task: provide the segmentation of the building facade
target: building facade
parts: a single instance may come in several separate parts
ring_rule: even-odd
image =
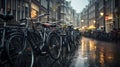
[[[85,7],[81,13],[81,27],[88,27],[89,25],[89,13],[88,15],[89,12],[87,7],[86,5],[86,9]]]
[[[96,30],[100,30],[105,32],[108,33],[115,29],[119,29],[120,28],[120,24],[119,20],[120,14],[119,6],[120,6],[118,3],[120,3],[120,1],[114,0],[87,0],[89,1],[88,8],[86,6],[81,13],[81,19],[86,19],[86,17],[82,17],[85,15],[84,13],[86,13],[85,9],[88,9],[89,13],[88,11],[88,14],[86,14],[88,17],[87,17],[89,25],[90,27],[90,25],[94,25],[96,28]],[[81,26],[86,26],[84,25],[88,26],[88,24],[83,23],[85,24]],[[86,22],[85,20],[84,22]]]
[[[112,4],[114,4],[113,0],[106,0],[105,3],[106,6],[105,7],[106,10],[104,11],[106,12],[105,15],[106,13],[105,20],[106,21],[105,23],[106,29],[107,34],[108,33],[112,31],[114,27],[113,22],[113,14],[114,16],[113,9],[114,5]]]
[[[14,21],[17,21],[23,18],[28,17],[34,18],[38,16],[40,13],[40,6],[39,8],[40,4],[40,1],[38,0],[0,0],[1,1],[0,4],[1,2],[0,7],[0,12],[4,14],[7,14],[9,11],[14,17]]]
[[[113,28],[119,30],[120,30],[120,1],[118,0],[113,0],[113,4],[114,2],[113,7],[113,14],[114,12],[113,19],[114,19],[113,22]]]
[[[8,11],[10,11],[10,13],[14,15],[15,19],[14,17],[14,20],[17,21],[20,19],[27,17],[35,18],[36,17],[40,14],[48,13],[48,7],[49,9],[50,16],[49,19],[53,20],[51,19],[54,13],[53,14],[53,10],[52,7],[56,5],[53,4],[57,3],[57,0],[56,1],[50,0],[0,0],[0,12],[4,14],[7,14]],[[47,17],[44,17],[40,18],[41,22],[45,22],[49,20],[46,20],[49,18]],[[55,15],[56,13],[58,11],[55,11]],[[49,2],[49,7],[48,5]]]
[[[95,12],[96,8],[96,5],[95,7],[96,0],[90,0],[88,5],[88,9],[89,13],[87,14],[89,15],[88,19],[89,17],[88,22],[89,25],[86,26],[91,26],[91,25],[95,26],[96,20],[96,10]]]
[[[51,15],[43,17],[42,17],[38,19],[41,22],[48,22],[61,21],[66,24],[73,24],[77,26],[78,21],[77,18],[78,17],[76,12],[75,11],[71,6],[71,2],[70,1],[62,0],[0,0],[0,13],[7,14],[9,12],[14,15],[14,19],[13,20],[14,22],[27,17],[35,18],[40,14],[48,13]]]

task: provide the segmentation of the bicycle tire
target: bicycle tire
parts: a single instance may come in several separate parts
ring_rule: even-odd
[[[32,45],[32,46],[34,50],[35,55],[45,55],[47,54],[43,54],[42,51],[41,46],[45,46],[41,44],[43,44],[43,37],[41,33],[41,32],[34,31],[36,32],[31,32],[29,35],[29,40],[31,41]]]
[[[34,56],[33,51],[31,45],[30,45],[28,40],[26,40],[26,39],[23,35],[17,34],[11,36],[10,37],[7,41],[6,44],[6,48],[10,63],[12,67],[32,67],[33,65],[34,60]],[[18,39],[18,43],[17,45],[17,41]]]
[[[58,33],[51,33],[48,38],[47,41],[48,48],[48,52],[52,59],[56,60],[60,58],[62,49],[62,45],[60,43],[60,39],[59,35],[56,34]]]

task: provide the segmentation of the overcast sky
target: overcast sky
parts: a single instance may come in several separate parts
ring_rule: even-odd
[[[77,13],[79,13],[84,9],[82,8],[86,8],[84,7],[88,4],[88,0],[65,0],[67,1],[71,1],[71,5],[73,8],[74,9],[75,9]]]

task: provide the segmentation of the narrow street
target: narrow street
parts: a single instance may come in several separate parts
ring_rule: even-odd
[[[0,67],[120,67],[120,0],[0,0]]]
[[[67,66],[72,67],[120,67],[120,54],[119,50],[120,48],[120,44],[118,43],[111,43],[100,41],[99,41],[92,39],[84,37],[82,37],[80,41],[81,41],[81,45],[80,43],[78,50],[76,50],[75,55],[71,58],[73,58],[72,61],[70,57],[70,61],[71,60]],[[42,67],[66,67],[66,66],[58,61],[54,61],[49,59],[48,57],[45,61],[45,59],[41,60],[42,61],[41,63]],[[63,60],[62,62],[64,62]]]
[[[116,43],[110,43],[106,42],[98,41],[88,38],[82,37],[81,41],[81,45],[80,45],[78,50],[75,55],[73,60],[72,61],[72,65],[71,63],[70,67],[120,67],[120,51],[119,53],[120,48],[120,44],[118,43],[114,44]]]

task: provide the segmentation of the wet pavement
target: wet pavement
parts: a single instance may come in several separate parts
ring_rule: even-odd
[[[72,64],[71,62],[70,67],[120,67],[120,43],[114,43],[99,41],[93,39],[82,37],[81,41],[81,45],[80,45],[78,50],[76,52],[73,61],[72,59]]]
[[[41,58],[39,59],[43,61],[39,64],[42,65],[39,67],[120,67],[120,43],[114,43],[99,41],[92,39],[84,37],[82,37],[80,41],[81,43],[78,48],[75,52],[75,54],[68,59],[69,63],[64,63],[64,61],[60,62],[59,60],[57,61],[55,61],[51,59],[49,57],[45,57],[47,58],[42,60]],[[67,66],[64,65],[67,64]]]

